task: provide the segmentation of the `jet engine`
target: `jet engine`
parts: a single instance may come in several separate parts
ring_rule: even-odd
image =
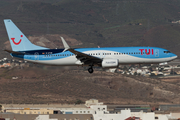
[[[119,64],[118,61],[118,59],[104,59],[102,62],[102,67],[105,68],[117,68]]]

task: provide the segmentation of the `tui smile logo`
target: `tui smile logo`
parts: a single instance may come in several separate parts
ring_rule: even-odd
[[[11,38],[11,39],[15,45],[19,45],[21,43],[22,39],[19,40],[19,42],[15,42],[15,38]],[[20,36],[23,37],[23,35]]]

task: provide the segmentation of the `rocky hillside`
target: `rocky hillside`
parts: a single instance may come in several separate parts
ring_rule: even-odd
[[[78,99],[84,101],[88,99],[94,98],[106,103],[117,104],[161,104],[168,103],[166,104],[175,103],[179,103],[180,96],[179,98],[180,89],[179,84],[172,83],[159,79],[153,79],[144,77],[136,76],[126,76],[116,73],[109,73],[102,71],[97,71],[93,74],[89,74],[85,69],[85,71],[81,68],[71,68],[63,69],[56,67],[46,67],[41,68],[33,67],[22,69],[15,69],[9,70],[5,69],[1,69],[0,80],[0,98],[1,96],[0,103],[62,103],[74,103]],[[11,78],[15,76],[19,78],[15,80]]]
[[[179,47],[180,27],[179,23],[173,22],[180,20],[179,12],[180,10],[180,5],[179,1],[175,0],[150,0],[140,0],[136,1],[128,0],[125,1],[123,0],[66,0],[22,0],[1,0],[0,3],[0,34],[0,47],[4,49],[4,44],[8,39],[4,26],[3,19],[12,19],[17,26],[24,32],[24,34],[31,38],[33,36],[45,36],[48,34],[55,35],[59,34],[68,36],[72,39],[76,39],[80,43],[84,44],[76,44],[77,47],[97,47],[98,45],[102,47],[133,46],[150,46],[161,47],[167,49],[180,56]],[[58,38],[51,37],[55,39],[47,39],[52,43],[48,46],[53,48],[60,47],[55,44],[59,43]],[[42,37],[40,41],[34,43],[43,46],[47,44],[42,42],[42,40],[47,42],[47,40]],[[5,52],[0,52],[0,57],[5,57],[10,56]]]

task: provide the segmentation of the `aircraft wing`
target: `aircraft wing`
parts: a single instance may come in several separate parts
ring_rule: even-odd
[[[96,64],[103,62],[102,61],[102,59],[100,58],[89,55],[75,50],[71,48],[68,49],[68,50],[76,55],[76,58],[80,60],[80,61],[85,63],[86,64],[93,64],[91,63]]]
[[[14,51],[10,50],[4,49],[4,51],[18,55],[24,55],[24,53]]]
[[[80,60],[82,62],[84,62],[84,64],[100,64],[102,62],[102,58],[101,60],[100,58],[89,55],[75,50],[75,49],[69,47],[69,46],[66,42],[63,37],[60,37],[62,40],[64,47],[65,48],[63,52],[66,52],[64,51],[68,50],[76,55],[76,58]]]

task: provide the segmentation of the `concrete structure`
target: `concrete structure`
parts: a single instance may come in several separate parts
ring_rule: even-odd
[[[34,109],[25,108],[24,110],[18,109],[12,109],[8,110],[7,108],[6,113],[10,113],[23,114],[52,114],[55,112],[53,110],[43,109],[34,110]]]
[[[160,105],[159,108],[161,111],[166,111],[170,109],[171,108],[180,108],[180,104],[174,104],[172,105]]]
[[[174,120],[172,119],[176,120],[180,119],[180,112],[178,113],[170,113],[168,116],[168,118]]]
[[[85,103],[86,106],[89,107],[92,105],[96,105],[101,104],[102,106],[103,103],[101,101],[101,103],[96,99],[89,99],[91,100],[87,100]]]
[[[56,114],[48,115],[43,115],[27,114],[17,114],[7,113],[9,114],[5,113],[7,114],[0,114],[0,118],[6,118],[6,120],[94,120],[92,115],[83,114],[85,115],[78,114],[76,115],[70,114],[72,115],[67,114],[69,115],[62,114],[58,114],[54,115]]]
[[[38,118],[37,116],[35,120],[59,120],[57,119],[49,119],[49,115],[39,115]]]
[[[42,120],[40,119],[47,120],[124,120],[132,118],[134,118],[138,120],[167,120],[176,118],[176,119],[180,117],[180,115],[179,113],[175,114],[171,113],[172,114],[156,114],[153,112],[142,112],[144,111],[136,112],[131,112],[131,110],[126,108],[125,110],[121,110],[120,112],[110,113],[107,109],[107,105],[102,104],[104,103],[99,103],[98,100],[94,99],[93,99],[86,101],[85,106],[81,105],[55,105],[43,105],[29,106],[23,105],[18,107],[21,109],[17,109],[18,106],[14,105],[15,106],[10,105],[10,106],[7,105],[3,107],[3,108],[6,113],[0,116],[6,116],[10,114],[9,112],[11,112],[12,116],[11,117],[7,117],[5,118],[19,117],[18,120],[22,120],[26,120],[25,119],[25,117],[31,117],[31,119],[26,119],[27,120]],[[21,116],[24,116],[24,118],[22,119],[21,118]],[[15,113],[17,114],[12,114]],[[45,114],[47,115],[42,115]],[[46,110],[45,108],[46,106]]]
[[[122,110],[121,113],[115,114],[106,114],[102,112],[98,111],[95,115],[94,113],[93,116],[94,120],[124,120],[129,117],[131,116],[131,111],[129,110]]]

